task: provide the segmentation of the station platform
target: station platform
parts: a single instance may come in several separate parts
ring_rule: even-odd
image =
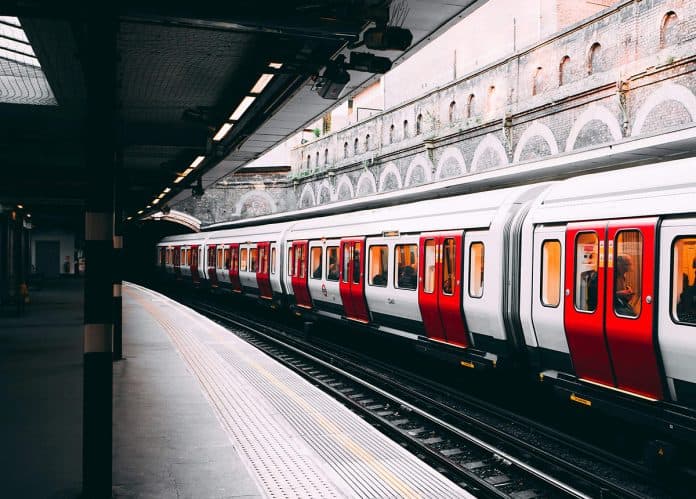
[[[316,387],[217,324],[159,294],[133,284],[125,284],[123,293],[124,341],[124,361],[114,364],[114,491],[116,497],[254,497],[447,498],[472,497]]]

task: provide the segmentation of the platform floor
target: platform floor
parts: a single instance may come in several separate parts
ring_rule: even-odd
[[[114,489],[117,497],[345,497],[384,498],[419,497],[444,498],[470,496],[320,390],[215,323],[162,296],[129,283],[124,288],[124,360],[114,365]]]
[[[82,409],[83,354],[82,350],[83,328],[83,280],[70,278],[44,282],[40,290],[30,289],[31,303],[25,306],[23,316],[11,316],[16,310],[4,309],[0,321],[0,498],[18,498],[65,499],[78,497],[81,491],[82,471]]]

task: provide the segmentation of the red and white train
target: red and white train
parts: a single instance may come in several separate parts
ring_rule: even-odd
[[[471,368],[502,367],[520,359],[556,392],[573,401],[656,427],[676,440],[696,442],[696,160],[686,159],[538,184],[414,202],[396,206],[164,238],[158,245],[158,263],[164,272],[185,281],[259,298],[277,307],[286,306],[309,319],[321,317],[350,322],[383,334],[398,335]]]

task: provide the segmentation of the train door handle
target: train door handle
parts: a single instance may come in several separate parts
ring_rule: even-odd
[[[387,303],[390,304],[395,304],[395,300],[392,298],[387,298]]]
[[[565,292],[565,296],[569,296],[570,294],[570,289],[566,289]]]
[[[648,296],[646,296],[645,300],[647,304],[651,304],[652,302],[652,298],[649,294]]]

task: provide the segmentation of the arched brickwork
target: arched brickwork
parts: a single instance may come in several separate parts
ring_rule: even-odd
[[[364,172],[360,177],[357,183],[357,190],[356,197],[366,196],[377,192],[377,187],[375,179],[371,172]]]
[[[536,159],[548,155],[554,155],[559,153],[558,145],[551,129],[547,126],[538,122],[535,122],[525,130],[519,139],[513,158],[514,163],[531,159]]]
[[[315,197],[311,183],[307,183],[304,187],[303,191],[300,197],[299,209],[312,207],[316,205]]]
[[[622,139],[622,133],[621,128],[615,116],[606,108],[600,105],[595,104],[591,104],[576,120],[571,130],[566,143],[566,151],[573,151],[576,147],[576,143],[580,134],[586,126],[590,126],[591,122],[596,121],[601,122],[593,126],[598,127],[603,125],[613,141],[618,141]],[[596,143],[608,142],[609,140],[601,140]]]
[[[638,135],[642,132],[651,113],[658,108],[668,102],[672,101],[678,103],[687,112],[690,117],[689,122],[693,122],[696,117],[696,96],[687,88],[681,85],[670,83],[666,83],[648,97],[636,113],[636,117],[633,126],[631,135]],[[675,113],[671,109],[673,116]],[[673,123],[676,125],[681,123]]]
[[[434,178],[437,180],[453,177],[465,174],[467,172],[465,159],[459,149],[455,147],[448,147],[441,156],[436,169]]]
[[[235,212],[243,218],[254,217],[271,214],[276,212],[276,203],[272,196],[266,192],[261,190],[253,190],[242,195],[235,206]]]
[[[316,195],[317,204],[320,205],[327,204],[334,201],[334,196],[330,185],[328,180],[323,180],[319,186],[317,190],[317,197]]]
[[[429,183],[432,179],[432,175],[433,165],[428,159],[423,156],[417,156],[411,163],[408,168],[405,178],[404,186],[407,187]]]
[[[403,186],[399,170],[394,163],[390,163],[385,166],[380,175],[379,182],[379,192],[389,192],[389,191],[401,189]]]
[[[500,166],[504,166],[508,164],[508,160],[506,150],[498,138],[491,134],[487,134],[484,139],[480,142],[475,151],[471,164],[471,172],[481,171]]]
[[[344,201],[352,199],[355,195],[354,189],[349,177],[347,175],[343,175],[337,182],[336,193],[336,199],[339,201]]]

